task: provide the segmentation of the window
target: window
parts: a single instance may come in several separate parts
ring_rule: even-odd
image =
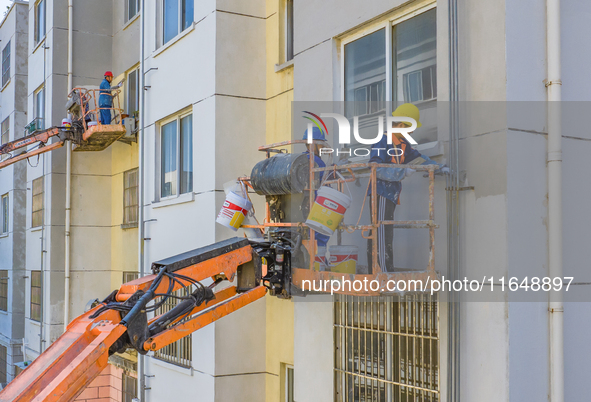
[[[339,295],[335,299],[334,310],[335,350],[335,382],[337,393],[337,401],[377,400],[382,401],[440,401],[439,378],[439,325],[437,297],[426,294],[415,294],[410,295],[375,298]]]
[[[138,272],[130,271],[124,271],[123,274],[122,283],[126,283],[136,279],[139,278],[139,274]]]
[[[7,383],[7,347],[2,345],[0,345],[0,383],[5,384]]]
[[[139,102],[140,94],[139,89],[140,85],[139,78],[139,69],[135,69],[128,73],[127,82],[127,114],[136,117],[139,110]]]
[[[137,398],[137,379],[131,376],[124,372],[122,376],[122,402],[133,402],[133,398]]]
[[[41,177],[32,181],[32,226],[33,228],[37,227],[42,226],[43,222],[44,196],[44,184],[43,177]]]
[[[0,220],[0,234],[7,234],[9,231],[9,194],[4,194],[1,198],[1,202],[0,209],[1,213]]]
[[[8,270],[0,270],[0,310],[5,311],[9,311],[7,310],[8,290]]]
[[[166,123],[161,126],[161,198],[177,195],[193,191],[192,133],[192,115],[186,115]]]
[[[285,62],[292,60],[294,56],[294,25],[293,0],[286,0],[285,7],[285,37],[286,41],[285,48]]]
[[[35,92],[34,97],[34,118],[37,122],[36,127],[37,130],[41,130],[44,129],[45,125],[44,119],[45,115],[45,93],[44,86]]]
[[[46,31],[46,0],[41,0],[36,3],[35,8],[35,35],[34,33],[35,44],[37,44],[45,37]]]
[[[161,360],[183,367],[191,367],[192,361],[192,338],[190,334],[189,335],[161,349],[154,352],[154,357]],[[156,311],[156,317],[171,310],[178,304],[180,300],[175,298],[168,298],[160,308]],[[180,289],[172,293],[176,296],[187,296],[185,289]],[[190,287],[189,293],[193,291]]]
[[[359,127],[360,135],[367,138],[373,138],[378,127],[378,116],[382,116],[391,111],[387,102],[391,102],[391,109],[403,103],[416,103],[420,111],[422,127],[412,134],[419,144],[437,140],[436,117],[437,82],[436,47],[436,10],[432,9],[400,23],[383,28],[350,42],[344,44],[344,97],[347,117],[359,116]],[[386,61],[389,55],[392,61],[392,70],[387,72]],[[387,47],[386,35],[391,35],[391,50]],[[386,86],[388,77],[392,83],[390,96]]]
[[[31,288],[30,311],[30,319],[40,322],[41,320],[41,306],[42,300],[41,271],[31,271]]]
[[[163,6],[162,11],[163,15],[162,19],[163,29],[163,45],[168,42],[181,32],[188,28],[192,25],[194,18],[194,0],[163,0]]]
[[[285,402],[294,402],[294,370],[293,366],[287,366],[286,364],[285,371]]]
[[[1,130],[0,145],[2,145],[8,143],[10,139],[9,137],[10,129],[10,117],[8,117],[1,123],[1,127],[0,132]],[[4,159],[8,158],[9,154],[5,154],[3,155],[2,155],[0,160],[4,160]]]
[[[138,197],[138,168],[124,172],[124,199],[123,222],[123,227],[137,227],[138,223],[138,204],[139,206]]]
[[[10,49],[11,42],[9,41],[2,51],[2,86],[6,85],[8,82],[10,78],[10,61],[11,47]]]
[[[141,0],[126,0],[126,22],[130,20],[139,13],[140,6]]]

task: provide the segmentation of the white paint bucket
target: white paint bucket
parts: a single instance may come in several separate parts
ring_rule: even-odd
[[[358,258],[358,253],[359,247],[352,245],[343,245],[339,246],[329,246],[330,258],[330,266],[332,272],[336,272],[352,274],[356,274],[356,269]]]
[[[351,204],[351,197],[327,186],[323,186],[318,191],[317,196],[311,210],[305,223],[308,227],[317,232],[328,236],[332,235],[342,220],[347,209]]]
[[[73,121],[69,118],[64,118],[62,121],[62,127],[69,128],[67,129],[71,128],[72,122]]]
[[[248,212],[251,208],[252,204],[249,200],[242,197],[233,192],[229,192],[219,213],[216,222],[235,231],[240,227]]]
[[[315,271],[327,271],[326,251],[326,247],[324,246],[319,246],[318,245],[317,250],[315,257],[314,268]]]

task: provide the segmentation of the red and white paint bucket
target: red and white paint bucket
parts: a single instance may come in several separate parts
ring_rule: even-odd
[[[315,271],[327,271],[326,251],[326,247],[324,246],[319,246],[318,245],[317,250],[315,257],[314,268]]]
[[[356,274],[356,270],[357,264],[359,247],[352,245],[343,245],[339,246],[329,246],[330,258],[330,263],[331,271],[350,274]]]
[[[305,224],[313,230],[324,235],[331,236],[339,225],[347,209],[351,204],[352,200],[350,196],[333,189],[327,186],[323,186],[318,190],[316,198]]]
[[[226,196],[225,200],[216,220],[216,222],[235,231],[241,226],[248,212],[252,208],[252,204],[249,200],[242,197],[233,192],[229,192]]]

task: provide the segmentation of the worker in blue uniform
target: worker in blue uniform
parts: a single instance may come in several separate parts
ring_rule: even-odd
[[[385,164],[410,164],[425,165],[434,164],[440,166],[436,173],[449,174],[449,168],[432,160],[411,147],[411,145],[402,134],[393,133],[391,144],[388,144],[387,134],[385,132],[380,141],[372,146],[370,157],[370,162]],[[385,167],[377,169],[377,181],[376,185],[377,195],[377,221],[393,221],[396,205],[400,203],[399,199],[402,187],[401,181],[415,172],[413,168],[390,168]],[[394,272],[393,247],[394,227],[390,225],[382,225],[377,228],[378,256],[378,263],[383,272]],[[398,107],[392,114],[393,116],[410,117],[416,120],[417,128],[421,127],[419,110],[414,104],[406,103]],[[369,238],[367,251],[369,267],[372,267],[372,240]],[[411,123],[395,122],[393,127],[409,127]]]
[[[100,119],[100,123],[107,125],[111,124],[112,117],[111,112],[113,105],[113,97],[112,92],[111,83],[113,79],[113,73],[110,71],[106,71],[104,77],[104,78],[100,85],[99,99]]]

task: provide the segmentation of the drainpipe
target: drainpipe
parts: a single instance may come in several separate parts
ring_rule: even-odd
[[[563,278],[563,272],[562,261],[563,257],[562,238],[562,188],[561,105],[561,53],[560,44],[561,40],[560,25],[560,0],[547,0],[547,70],[548,130],[547,151],[548,187],[548,270],[550,278]],[[564,360],[563,337],[563,301],[561,292],[551,292],[549,296],[549,323],[550,361],[550,402],[564,402]]]
[[[139,200],[138,223],[138,266],[141,277],[145,276],[144,259],[144,240],[145,236],[144,217],[144,149],[145,111],[145,0],[141,1],[141,34],[140,43],[141,47],[140,54],[141,91],[140,104],[140,128],[138,138],[139,153],[138,170],[138,190]],[[146,402],[145,365],[145,356],[139,353],[138,372],[139,379],[138,384],[139,389],[138,393],[141,402]]]
[[[72,146],[71,141],[67,141],[66,147],[67,151],[66,160],[66,183],[65,206],[65,243],[64,258],[65,264],[64,275],[64,333],[69,322],[70,284],[70,232],[71,196],[71,176],[72,154]],[[73,0],[68,0],[68,62],[68,79],[67,83],[68,87],[68,94],[71,92],[73,83],[73,56],[72,52],[73,36]]]

